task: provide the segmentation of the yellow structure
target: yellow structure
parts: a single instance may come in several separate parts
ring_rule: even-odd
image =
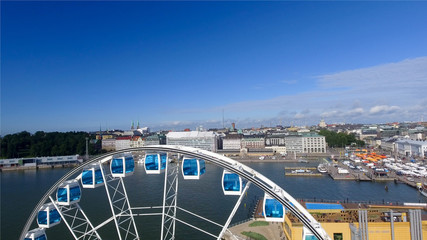
[[[392,240],[392,225],[389,213],[392,207],[394,219],[393,217],[394,240],[411,240],[411,226],[408,211],[417,207],[400,207],[395,209],[391,206],[388,208],[374,208],[364,204],[360,210],[366,210],[367,214],[367,231],[369,240]],[[357,239],[355,236],[359,233],[359,207],[355,204],[340,204],[345,208],[341,210],[331,209],[330,210],[324,209],[308,210],[324,229],[333,240],[346,240]],[[295,217],[291,213],[287,213],[283,225],[283,231],[287,240],[303,240],[303,224]],[[427,220],[421,221],[422,235],[423,239],[427,239]]]

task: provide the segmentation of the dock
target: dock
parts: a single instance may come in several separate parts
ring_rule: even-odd
[[[320,173],[299,173],[285,172],[285,176],[301,176],[308,177],[306,176],[313,177],[320,177],[324,175]]]
[[[295,170],[299,169],[310,170],[315,170],[318,168],[314,167],[285,167],[285,170]]]

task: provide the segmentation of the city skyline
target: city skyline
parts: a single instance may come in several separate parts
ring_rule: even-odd
[[[202,125],[207,128],[223,126],[223,116],[227,127],[234,121],[238,127],[288,125],[315,125],[323,118],[327,123],[376,123],[401,121],[420,121],[427,112],[427,44],[427,33],[421,24],[427,22],[427,2],[170,2],[1,2],[1,135],[23,131],[61,131],[111,129],[128,129],[132,120],[153,129],[185,129]]]

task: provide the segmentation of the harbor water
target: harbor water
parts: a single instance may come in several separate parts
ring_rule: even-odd
[[[358,201],[384,203],[421,202],[425,203],[427,199],[419,193],[416,189],[401,183],[387,182],[373,182],[335,181],[326,175],[319,177],[299,177],[291,176],[285,177],[284,170],[285,166],[310,166],[310,164],[258,163],[248,163],[247,165],[269,178],[288,192],[295,198],[322,201]],[[1,239],[17,239],[31,212],[45,192],[61,177],[71,169],[57,168],[59,169],[49,169],[1,172]],[[238,198],[237,196],[223,196],[221,184],[222,169],[211,164],[206,164],[206,172],[200,180],[185,180],[180,176],[179,181],[178,206],[216,222],[224,224]],[[145,175],[143,165],[136,164],[134,175],[125,178],[125,184],[131,206],[158,206],[162,205],[164,175]],[[83,189],[80,204],[94,225],[99,224],[111,216],[111,212],[104,186],[94,189]],[[143,216],[135,218],[140,236],[146,239],[157,239],[160,234],[161,216]],[[263,198],[263,192],[252,184],[232,222],[235,223],[250,218],[257,199]],[[209,239],[210,237],[181,223],[177,223],[176,239]],[[221,228],[198,220],[185,212],[179,211],[178,218],[183,220],[214,234],[218,234]],[[46,231],[49,239],[72,239],[71,235],[62,223]],[[106,239],[116,239],[114,224],[110,223],[98,232]],[[384,190],[387,185],[388,191]]]

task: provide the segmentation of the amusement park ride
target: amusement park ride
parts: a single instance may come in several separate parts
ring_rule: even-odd
[[[242,163],[212,152],[183,146],[157,145],[126,149],[105,154],[94,158],[75,168],[65,175],[47,191],[33,210],[21,232],[20,240],[46,240],[48,229],[64,222],[74,239],[102,239],[98,229],[114,226],[119,240],[130,239],[143,239],[134,219],[144,214],[135,214],[136,206],[131,206],[125,186],[124,179],[134,173],[135,167],[135,162],[131,152],[145,152],[144,167],[146,174],[164,175],[163,198],[163,204],[157,208],[162,211],[155,215],[161,216],[161,228],[160,239],[175,239],[176,222],[182,223],[218,240],[228,231],[228,227],[250,185],[255,185],[264,192],[263,213],[266,221],[275,222],[283,222],[285,217],[285,211],[289,211],[304,224],[302,240],[331,239],[321,226],[308,212],[303,206],[284,190],[266,177]],[[202,219],[207,219],[178,206],[177,201],[180,171],[184,180],[199,180],[206,172],[205,161],[223,168],[221,183],[224,195],[235,195],[240,196],[224,225],[216,224],[223,229],[216,235],[199,228],[178,218],[177,211],[182,210]],[[104,187],[111,210],[111,217],[97,225],[93,225],[80,204],[82,189],[92,189]],[[177,154],[181,157],[173,164],[169,162],[169,154]],[[37,221],[37,227],[31,230],[35,225]],[[108,164],[110,169],[105,169]]]

